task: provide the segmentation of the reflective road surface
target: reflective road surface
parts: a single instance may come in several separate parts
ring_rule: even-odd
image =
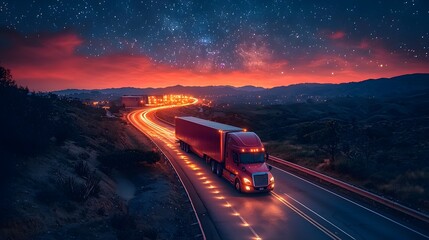
[[[428,228],[409,225],[401,220],[376,211],[350,200],[346,196],[342,196],[292,174],[277,168],[273,167],[272,172],[275,178],[275,191],[269,194],[246,195],[238,193],[229,182],[212,174],[208,165],[196,155],[183,152],[176,141],[174,134],[174,127],[164,123],[155,117],[155,111],[165,107],[160,107],[133,111],[128,116],[129,121],[139,130],[148,136],[160,149],[172,163],[187,186],[207,239],[429,239]]]

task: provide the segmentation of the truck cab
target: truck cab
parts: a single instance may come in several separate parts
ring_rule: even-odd
[[[226,134],[225,155],[225,163],[223,176],[232,183],[233,183],[236,189],[241,192],[268,192],[274,190],[274,178],[270,172],[271,168],[266,164],[265,159],[266,154],[264,147],[259,138],[254,132],[242,132],[231,132]]]

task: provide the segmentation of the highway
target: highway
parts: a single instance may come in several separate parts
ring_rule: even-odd
[[[269,194],[258,194],[248,195],[238,193],[229,182],[211,173],[210,168],[203,160],[191,153],[184,153],[176,142],[173,127],[156,119],[154,112],[167,107],[159,107],[136,110],[127,115],[128,119],[136,128],[149,137],[172,163],[186,187],[201,225],[204,230],[204,235],[200,238],[213,239],[376,239],[429,239],[429,228],[424,226],[412,226],[408,223],[384,213],[378,212],[322,187],[283,170],[273,167],[272,172],[275,178],[276,184],[275,191]]]

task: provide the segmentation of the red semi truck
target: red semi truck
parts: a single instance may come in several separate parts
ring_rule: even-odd
[[[207,162],[211,167],[211,171],[219,176],[222,176],[232,183],[239,192],[268,192],[274,190],[274,178],[270,171],[271,167],[266,164],[265,159],[265,149],[258,136],[252,132],[248,132],[244,129],[228,125],[193,117],[175,117],[175,134],[180,143],[180,148],[187,152],[192,151]]]

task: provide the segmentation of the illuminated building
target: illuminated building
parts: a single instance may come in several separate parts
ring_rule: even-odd
[[[144,95],[126,95],[121,97],[121,105],[126,108],[140,107],[147,106],[152,106],[173,105],[177,105],[189,103],[193,101],[192,97],[188,96],[180,95],[168,94],[170,95],[148,95],[150,96]]]
[[[148,96],[146,95],[126,95],[121,97],[121,105],[126,108],[141,107],[145,106],[148,102]]]

